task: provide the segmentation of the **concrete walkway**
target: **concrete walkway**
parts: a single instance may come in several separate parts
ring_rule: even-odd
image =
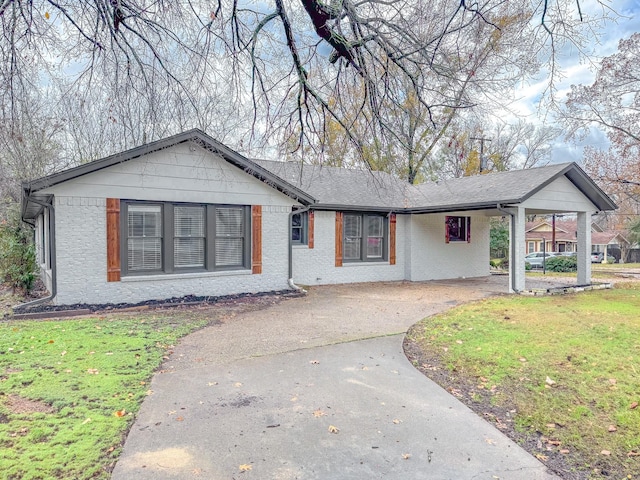
[[[287,300],[262,311],[246,313],[186,337],[150,386],[154,393],[145,401],[111,478],[116,479],[379,479],[552,479],[543,465],[470,410],[413,368],[402,352],[403,333],[417,320],[460,303],[506,291],[506,278],[494,278],[413,284],[393,283],[316,287],[306,297]]]

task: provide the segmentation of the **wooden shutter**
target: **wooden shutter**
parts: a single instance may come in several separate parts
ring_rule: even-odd
[[[313,210],[312,210],[308,212],[308,248],[313,250],[314,246],[314,217],[315,215]]]
[[[252,218],[252,274],[262,274],[262,205],[254,205],[251,210]]]
[[[396,265],[396,214],[392,213],[390,216],[389,237],[389,259],[390,265]]]
[[[343,212],[336,212],[335,227],[335,267],[342,267],[343,263]]]
[[[450,243],[450,238],[449,225],[450,217],[446,216],[445,219],[445,241],[447,244]]]
[[[106,206],[107,222],[106,226],[107,234],[107,282],[113,282],[121,281],[120,241],[120,199],[108,198],[106,201]]]
[[[466,217],[467,236],[467,242],[470,243],[471,238],[471,234],[470,229],[471,231],[471,217]]]

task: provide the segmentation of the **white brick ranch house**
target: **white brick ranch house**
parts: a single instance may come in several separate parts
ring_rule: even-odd
[[[212,296],[291,289],[298,285],[403,280],[416,281],[489,275],[489,217],[508,216],[511,220],[511,255],[510,292],[525,289],[524,263],[525,214],[575,212],[578,219],[578,284],[590,283],[590,216],[597,211],[615,209],[615,205],[575,163],[491,174],[411,186],[386,173],[247,159],[198,130],[193,130],[23,184],[23,220],[35,226],[40,272],[55,304],[131,303],[189,295]]]

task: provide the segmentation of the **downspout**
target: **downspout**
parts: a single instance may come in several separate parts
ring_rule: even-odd
[[[291,235],[292,227],[292,218],[294,214],[298,214],[303,213],[309,211],[311,207],[308,206],[301,209],[293,210],[293,207],[289,214],[288,219],[288,226],[289,224],[288,233],[288,283],[291,288],[300,292],[307,293],[304,289],[294,283],[293,278],[293,243]]]
[[[513,243],[510,237],[509,254],[509,263],[510,275],[509,275],[511,283],[510,288],[511,291],[518,293],[515,287],[515,277],[513,268],[515,268],[514,264],[515,260],[515,256],[514,247]],[[510,232],[515,232],[515,218],[513,214],[507,210],[499,203],[496,206],[497,210],[509,216],[510,220]]]
[[[32,197],[27,199],[49,210],[49,255],[51,266],[51,291],[49,296],[21,304],[18,305],[14,308],[18,309],[44,303],[51,300],[56,296],[57,292],[56,256],[55,247],[55,218],[54,197],[51,198],[51,203],[44,202]]]

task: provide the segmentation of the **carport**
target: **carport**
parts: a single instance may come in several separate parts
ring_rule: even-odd
[[[598,212],[617,209],[616,205],[575,162],[522,170],[517,170],[441,181],[437,185],[427,184],[417,186],[421,195],[415,200],[426,207],[411,208],[412,215],[448,212],[461,212],[466,215],[473,213],[488,217],[501,216],[510,218],[509,293],[526,291],[525,270],[525,229],[526,219],[528,215],[573,214],[577,215],[577,256],[578,266],[577,285],[586,285],[591,283],[590,251],[591,247],[591,216]],[[485,253],[488,258],[488,249]]]
[[[499,210],[510,217],[509,292],[520,292],[526,289],[525,268],[525,230],[526,218],[531,215],[574,214],[577,218],[577,285],[587,285],[591,283],[591,217],[598,212],[617,208],[614,202],[579,168],[574,163],[564,170],[536,187],[520,202],[502,205]]]

